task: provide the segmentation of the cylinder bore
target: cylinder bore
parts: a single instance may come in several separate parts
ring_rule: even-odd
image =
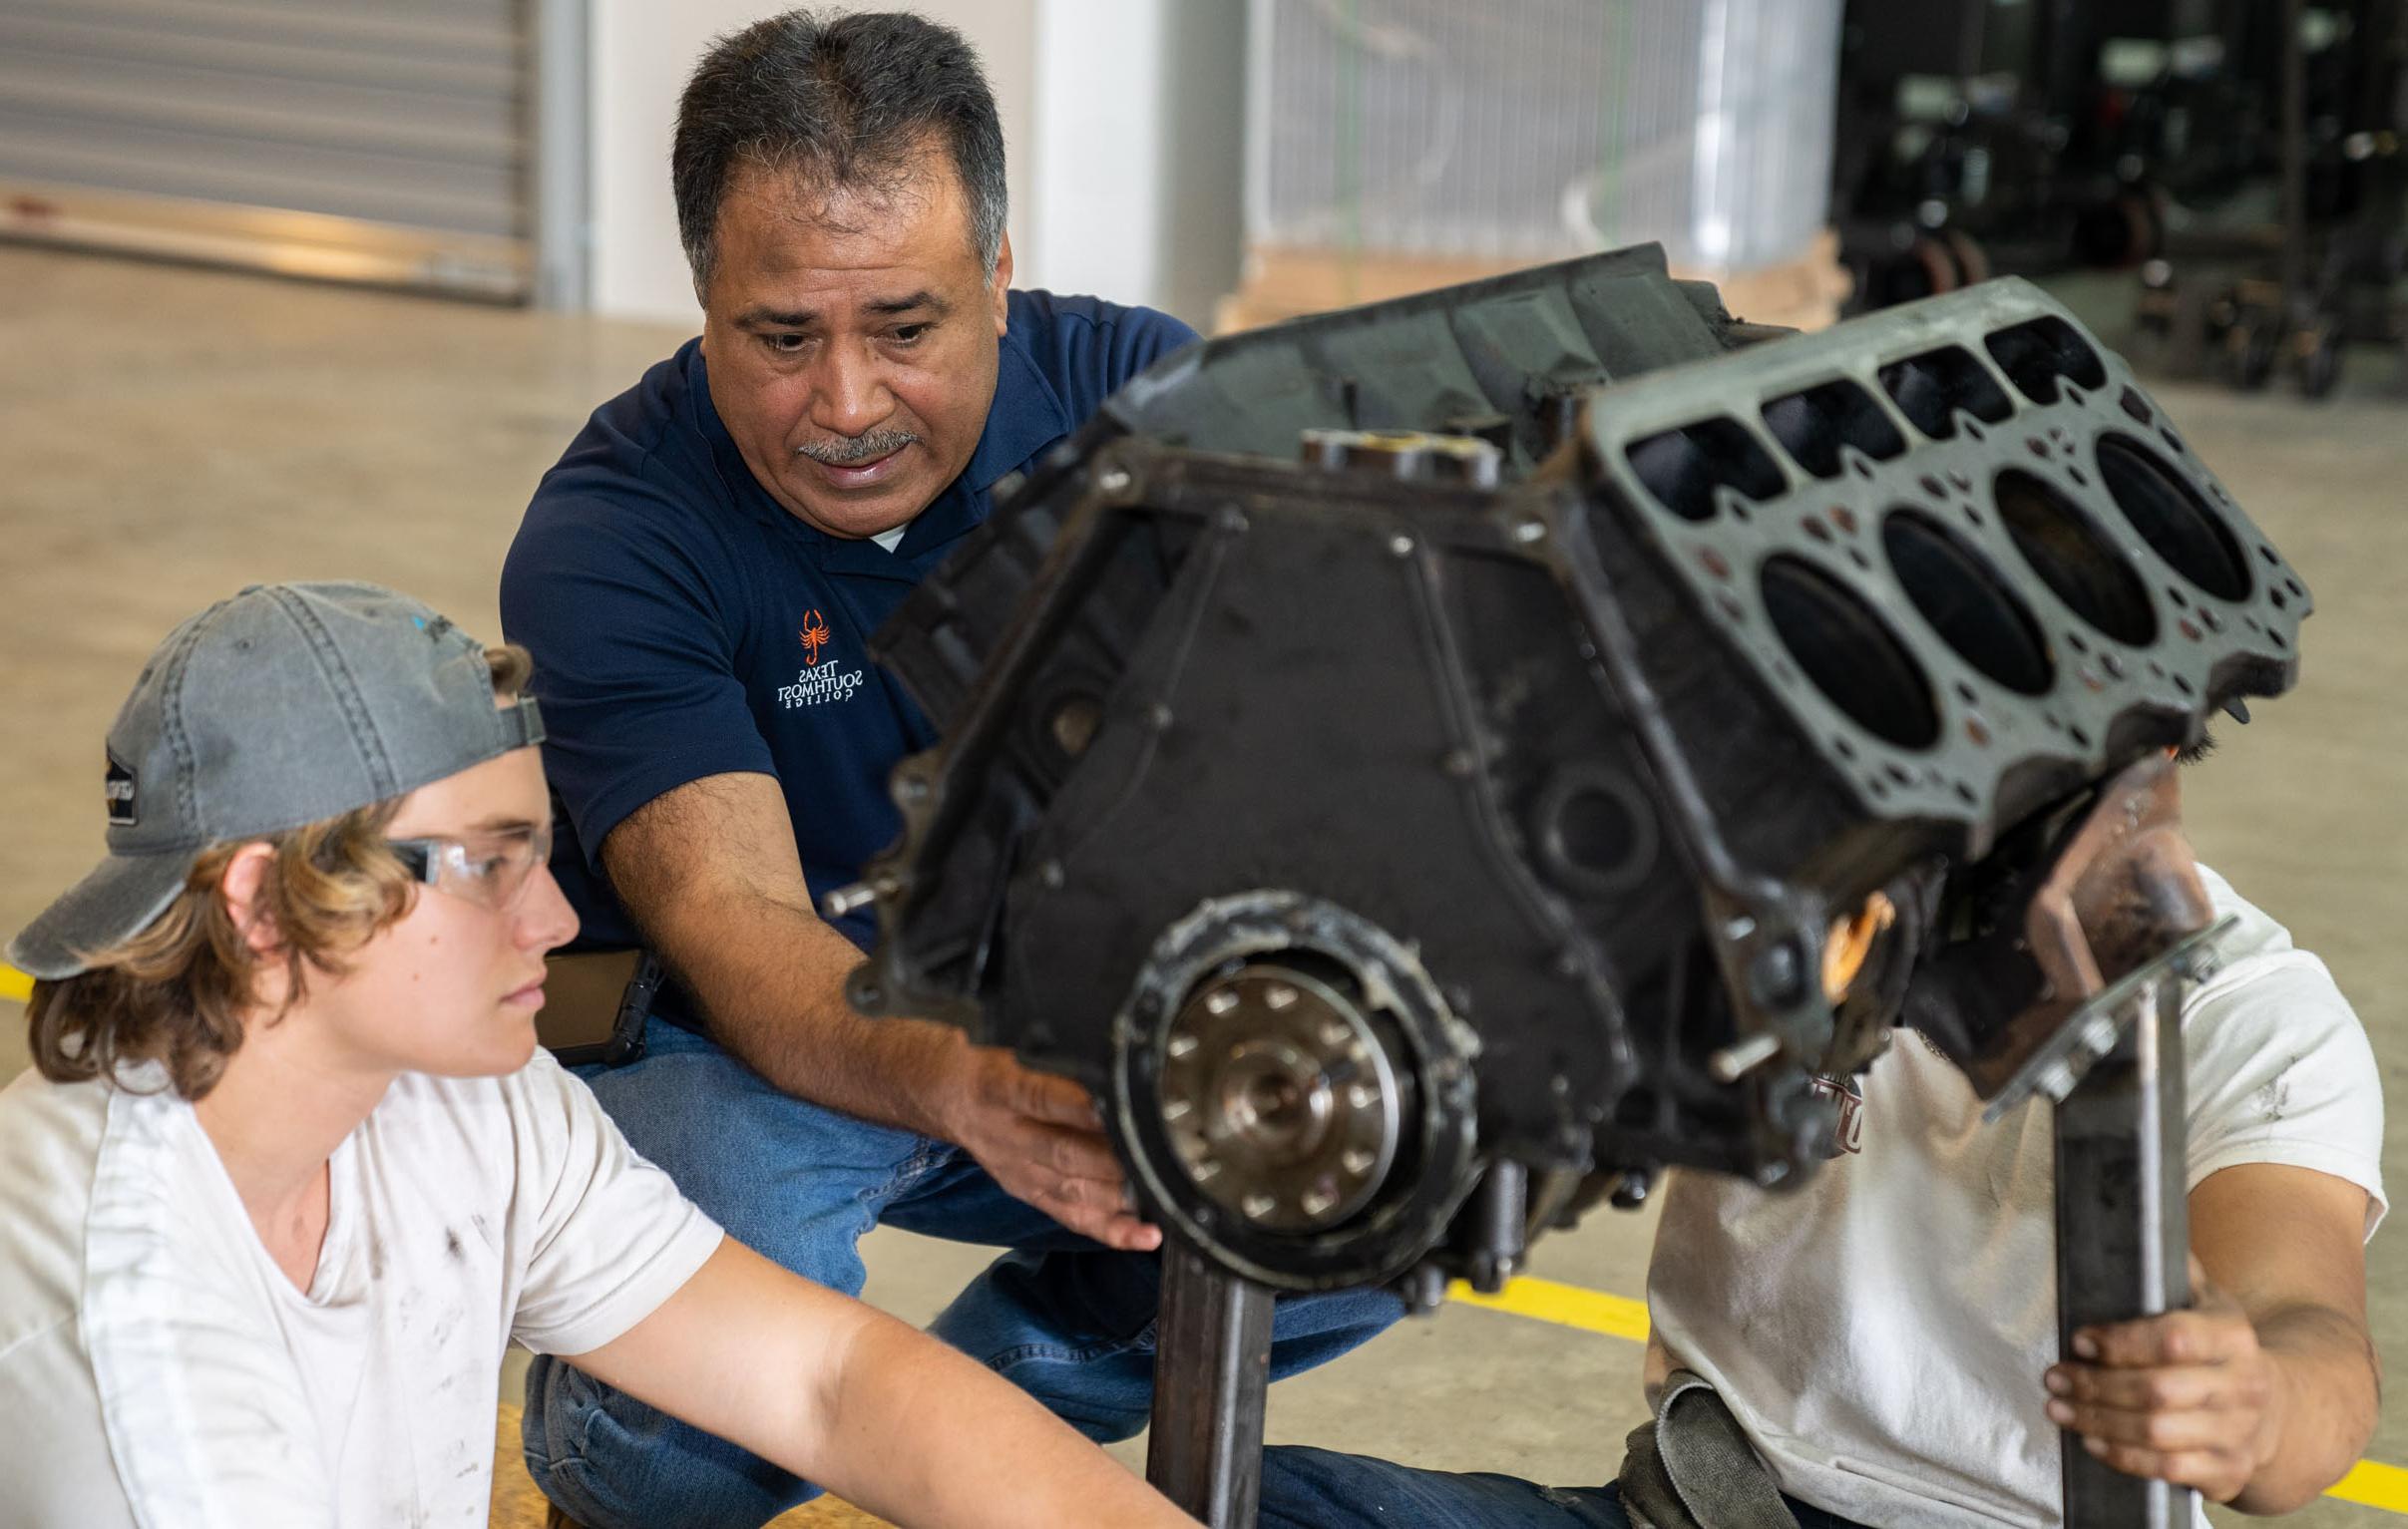
[[[1755,501],[1767,501],[1784,491],[1787,480],[1770,456],[1747,429],[1729,417],[1714,417],[1635,441],[1626,448],[1626,460],[1647,491],[1668,510],[1686,520],[1704,522],[1717,513],[1717,489],[1728,487]]]
[[[2027,564],[2059,599],[2084,621],[2106,635],[2132,646],[2146,646],[2156,640],[2158,625],[2155,607],[2141,579],[2106,536],[2079,507],[2049,484],[2031,474],[2012,469],[1999,473],[1992,486],[1998,515]]]
[[[1875,460],[1888,460],[1902,453],[1905,445],[1896,427],[1862,387],[1851,381],[1840,379],[1768,401],[1761,412],[1767,428],[1800,465],[1818,478],[1835,478],[1842,469],[1841,447],[1851,447]]]
[[[2107,375],[2098,355],[2068,322],[2053,315],[2044,315],[1989,335],[1985,346],[2018,389],[2036,404],[2049,405],[2058,399],[2063,381],[2094,391],[2104,385]]]
[[[1802,671],[1833,705],[1868,732],[1899,748],[1924,749],[1938,741],[1939,725],[1928,677],[1906,648],[1862,598],[1803,558],[1785,554],[1767,559],[1760,576],[1760,589],[1769,620]]]
[[[1918,429],[1934,440],[1951,438],[1957,429],[1956,416],[1961,411],[1987,423],[2000,423],[2012,416],[2015,407],[1987,368],[1962,346],[1946,346],[1882,367],[1878,375],[1883,390]]]
[[[2159,455],[2126,435],[2110,434],[2100,438],[2096,454],[2101,477],[2122,513],[2153,551],[2186,579],[2203,590],[2231,602],[2248,598],[2253,584],[2245,556],[2227,526]]]
[[[2028,608],[1990,565],[1930,517],[1910,508],[1893,510],[1882,523],[1882,543],[1893,572],[1919,613],[1952,649],[1991,680],[2028,696],[2044,693],[2053,683],[2053,668],[2045,641]]]

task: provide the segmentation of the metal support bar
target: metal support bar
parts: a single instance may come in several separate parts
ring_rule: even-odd
[[[2060,1353],[2072,1359],[2072,1337],[2082,1328],[2168,1313],[2189,1303],[2184,1064],[2179,1015],[2184,975],[2169,969],[2124,998],[2126,1024],[2115,1046],[2072,1085],[2055,1107],[2057,1258]],[[2124,1474],[2092,1456],[2071,1432],[2062,1433],[2064,1529],[2189,1529],[2198,1513],[2196,1490]]]
[[[1147,1481],[1211,1529],[1254,1529],[1258,1508],[1274,1300],[1270,1289],[1229,1273],[1184,1245],[1170,1241],[1164,1249]]]

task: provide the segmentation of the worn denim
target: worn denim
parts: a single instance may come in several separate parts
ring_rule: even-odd
[[[1374,1458],[1290,1445],[1266,1451],[1259,1529],[1632,1529],[1616,1485],[1555,1489],[1502,1474],[1420,1470]],[[1817,1508],[1785,1498],[1801,1529],[1862,1529]],[[1600,1450],[1610,1445],[1601,1432]]]

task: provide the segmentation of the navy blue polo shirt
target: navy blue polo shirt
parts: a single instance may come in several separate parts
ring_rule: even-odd
[[[990,489],[1077,428],[1125,381],[1196,337],[1184,323],[1157,311],[1013,290],[989,419],[965,472],[910,524],[897,548],[827,535],[785,511],[756,482],[713,409],[698,340],[687,344],[598,411],[539,486],[504,566],[500,601],[506,637],[531,649],[546,724],[545,763],[561,809],[554,868],[583,922],[581,944],[627,947],[639,942],[601,871],[600,846],[612,828],[646,802],[695,779],[732,772],[768,773],[780,782],[813,898],[851,881],[901,830],[886,785],[895,762],[938,741],[927,719],[865,651],[870,633],[991,510]],[[876,931],[866,910],[837,927],[866,950]]]

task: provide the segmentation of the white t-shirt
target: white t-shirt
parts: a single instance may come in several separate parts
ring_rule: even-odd
[[[330,1217],[311,1291],[299,1292],[269,1258],[192,1107],[170,1094],[20,1075],[0,1099],[0,1529],[481,1529],[489,1515],[499,1363],[511,1338],[540,1351],[579,1353],[618,1338],[685,1284],[720,1243],[720,1231],[628,1147],[585,1086],[544,1053],[510,1077],[460,1080],[405,1074],[331,1158]],[[128,1080],[164,1083],[154,1066]]]
[[[2059,1432],[2043,1413],[2042,1371],[2056,1360],[2052,1107],[2037,1100],[1984,1128],[1980,1101],[1963,1075],[1915,1032],[1902,1032],[1860,1080],[1862,1103],[1840,1132],[1847,1146],[1795,1193],[1772,1193],[1724,1176],[1678,1173],[1668,1188],[1650,1273],[1650,1388],[1675,1364],[1699,1373],[1724,1397],[1786,1492],[1846,1518],[1886,1529],[2024,1529],[2061,1523]],[[2269,1162],[2311,1169],[2356,1183],[2369,1193],[2368,1237],[2382,1216],[2380,1082],[2364,1030],[2321,962],[2211,872],[2203,875],[2218,914],[2239,915],[2220,972],[2193,993],[2184,1010],[2190,1187],[2231,1165]]]

